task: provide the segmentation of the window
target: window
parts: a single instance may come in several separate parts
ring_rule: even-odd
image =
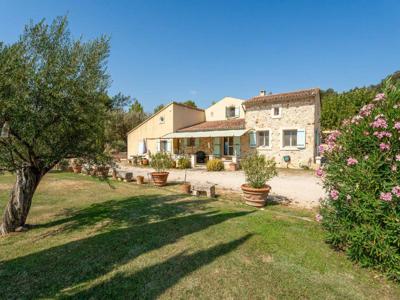
[[[162,124],[166,121],[165,120],[164,116],[160,116],[159,121],[160,124]]]
[[[230,156],[234,155],[234,141],[233,137],[224,137],[224,155],[228,155]]]
[[[270,141],[269,132],[268,130],[266,131],[261,131],[257,132],[258,136],[258,145],[262,147],[269,147],[270,145]]]
[[[168,150],[168,141],[164,140],[160,141],[160,151],[163,152],[167,152]]]
[[[283,147],[297,147],[297,130],[283,130]]]
[[[231,106],[227,107],[226,108],[226,117],[228,118],[232,118],[239,117],[240,111],[239,107]]]
[[[195,138],[187,138],[187,146],[190,147],[194,147],[195,145]]]
[[[275,118],[280,118],[281,116],[281,108],[282,110],[281,106],[274,106],[272,109],[272,117]]]

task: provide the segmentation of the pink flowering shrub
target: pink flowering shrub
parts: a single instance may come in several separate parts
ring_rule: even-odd
[[[351,259],[359,262],[364,266],[374,267],[384,272],[394,279],[400,281],[400,129],[400,85],[394,87],[389,81],[384,88],[384,93],[379,93],[370,104],[366,104],[357,115],[343,125],[339,131],[335,131],[327,140],[328,146],[323,155],[327,158],[327,162],[317,173],[324,179],[324,186],[327,192],[327,197],[322,201],[319,220],[327,231],[327,239],[335,248],[345,250]]]

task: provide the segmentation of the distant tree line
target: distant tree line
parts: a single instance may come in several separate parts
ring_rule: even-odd
[[[339,128],[344,120],[350,118],[356,114],[361,108],[363,106],[371,101],[377,93],[381,91],[384,79],[378,84],[359,88],[357,87],[350,90],[339,93],[332,89],[322,90],[321,93],[321,103],[322,107],[321,118],[321,123],[323,130],[331,130]],[[400,81],[400,71],[397,71],[386,78],[391,77],[395,81]]]

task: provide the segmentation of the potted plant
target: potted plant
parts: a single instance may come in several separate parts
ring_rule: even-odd
[[[191,190],[191,184],[187,182],[186,181],[187,173],[187,169],[185,169],[185,172],[184,181],[181,187],[183,193],[188,194],[190,194]]]
[[[143,166],[147,166],[149,164],[149,160],[146,158],[142,158],[141,163]]]
[[[144,176],[138,175],[136,178],[137,184],[139,184],[140,185],[144,183]]]
[[[275,160],[271,159],[266,159],[264,155],[260,155],[256,153],[253,153],[241,161],[241,165],[245,173],[246,179],[246,183],[241,186],[243,192],[243,196],[246,204],[256,207],[261,207],[265,206],[267,198],[271,188],[271,187],[265,183],[272,178],[277,175],[276,166]]]
[[[170,156],[166,153],[162,152],[160,152],[153,155],[151,157],[150,166],[155,169],[155,172],[150,173],[153,181],[156,186],[162,186],[166,185],[167,180],[169,173],[170,172],[166,172],[166,170],[171,168],[172,164],[172,160]]]
[[[78,158],[76,158],[72,160],[72,168],[74,173],[77,174],[81,173],[82,169],[82,163],[83,163],[82,159]]]

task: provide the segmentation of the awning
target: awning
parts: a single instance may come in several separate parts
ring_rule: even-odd
[[[227,137],[231,136],[236,137],[242,136],[244,134],[249,130],[246,129],[243,129],[239,130],[227,130],[205,131],[183,132],[177,132],[168,134],[162,137],[165,138],[190,138],[211,137]]]

